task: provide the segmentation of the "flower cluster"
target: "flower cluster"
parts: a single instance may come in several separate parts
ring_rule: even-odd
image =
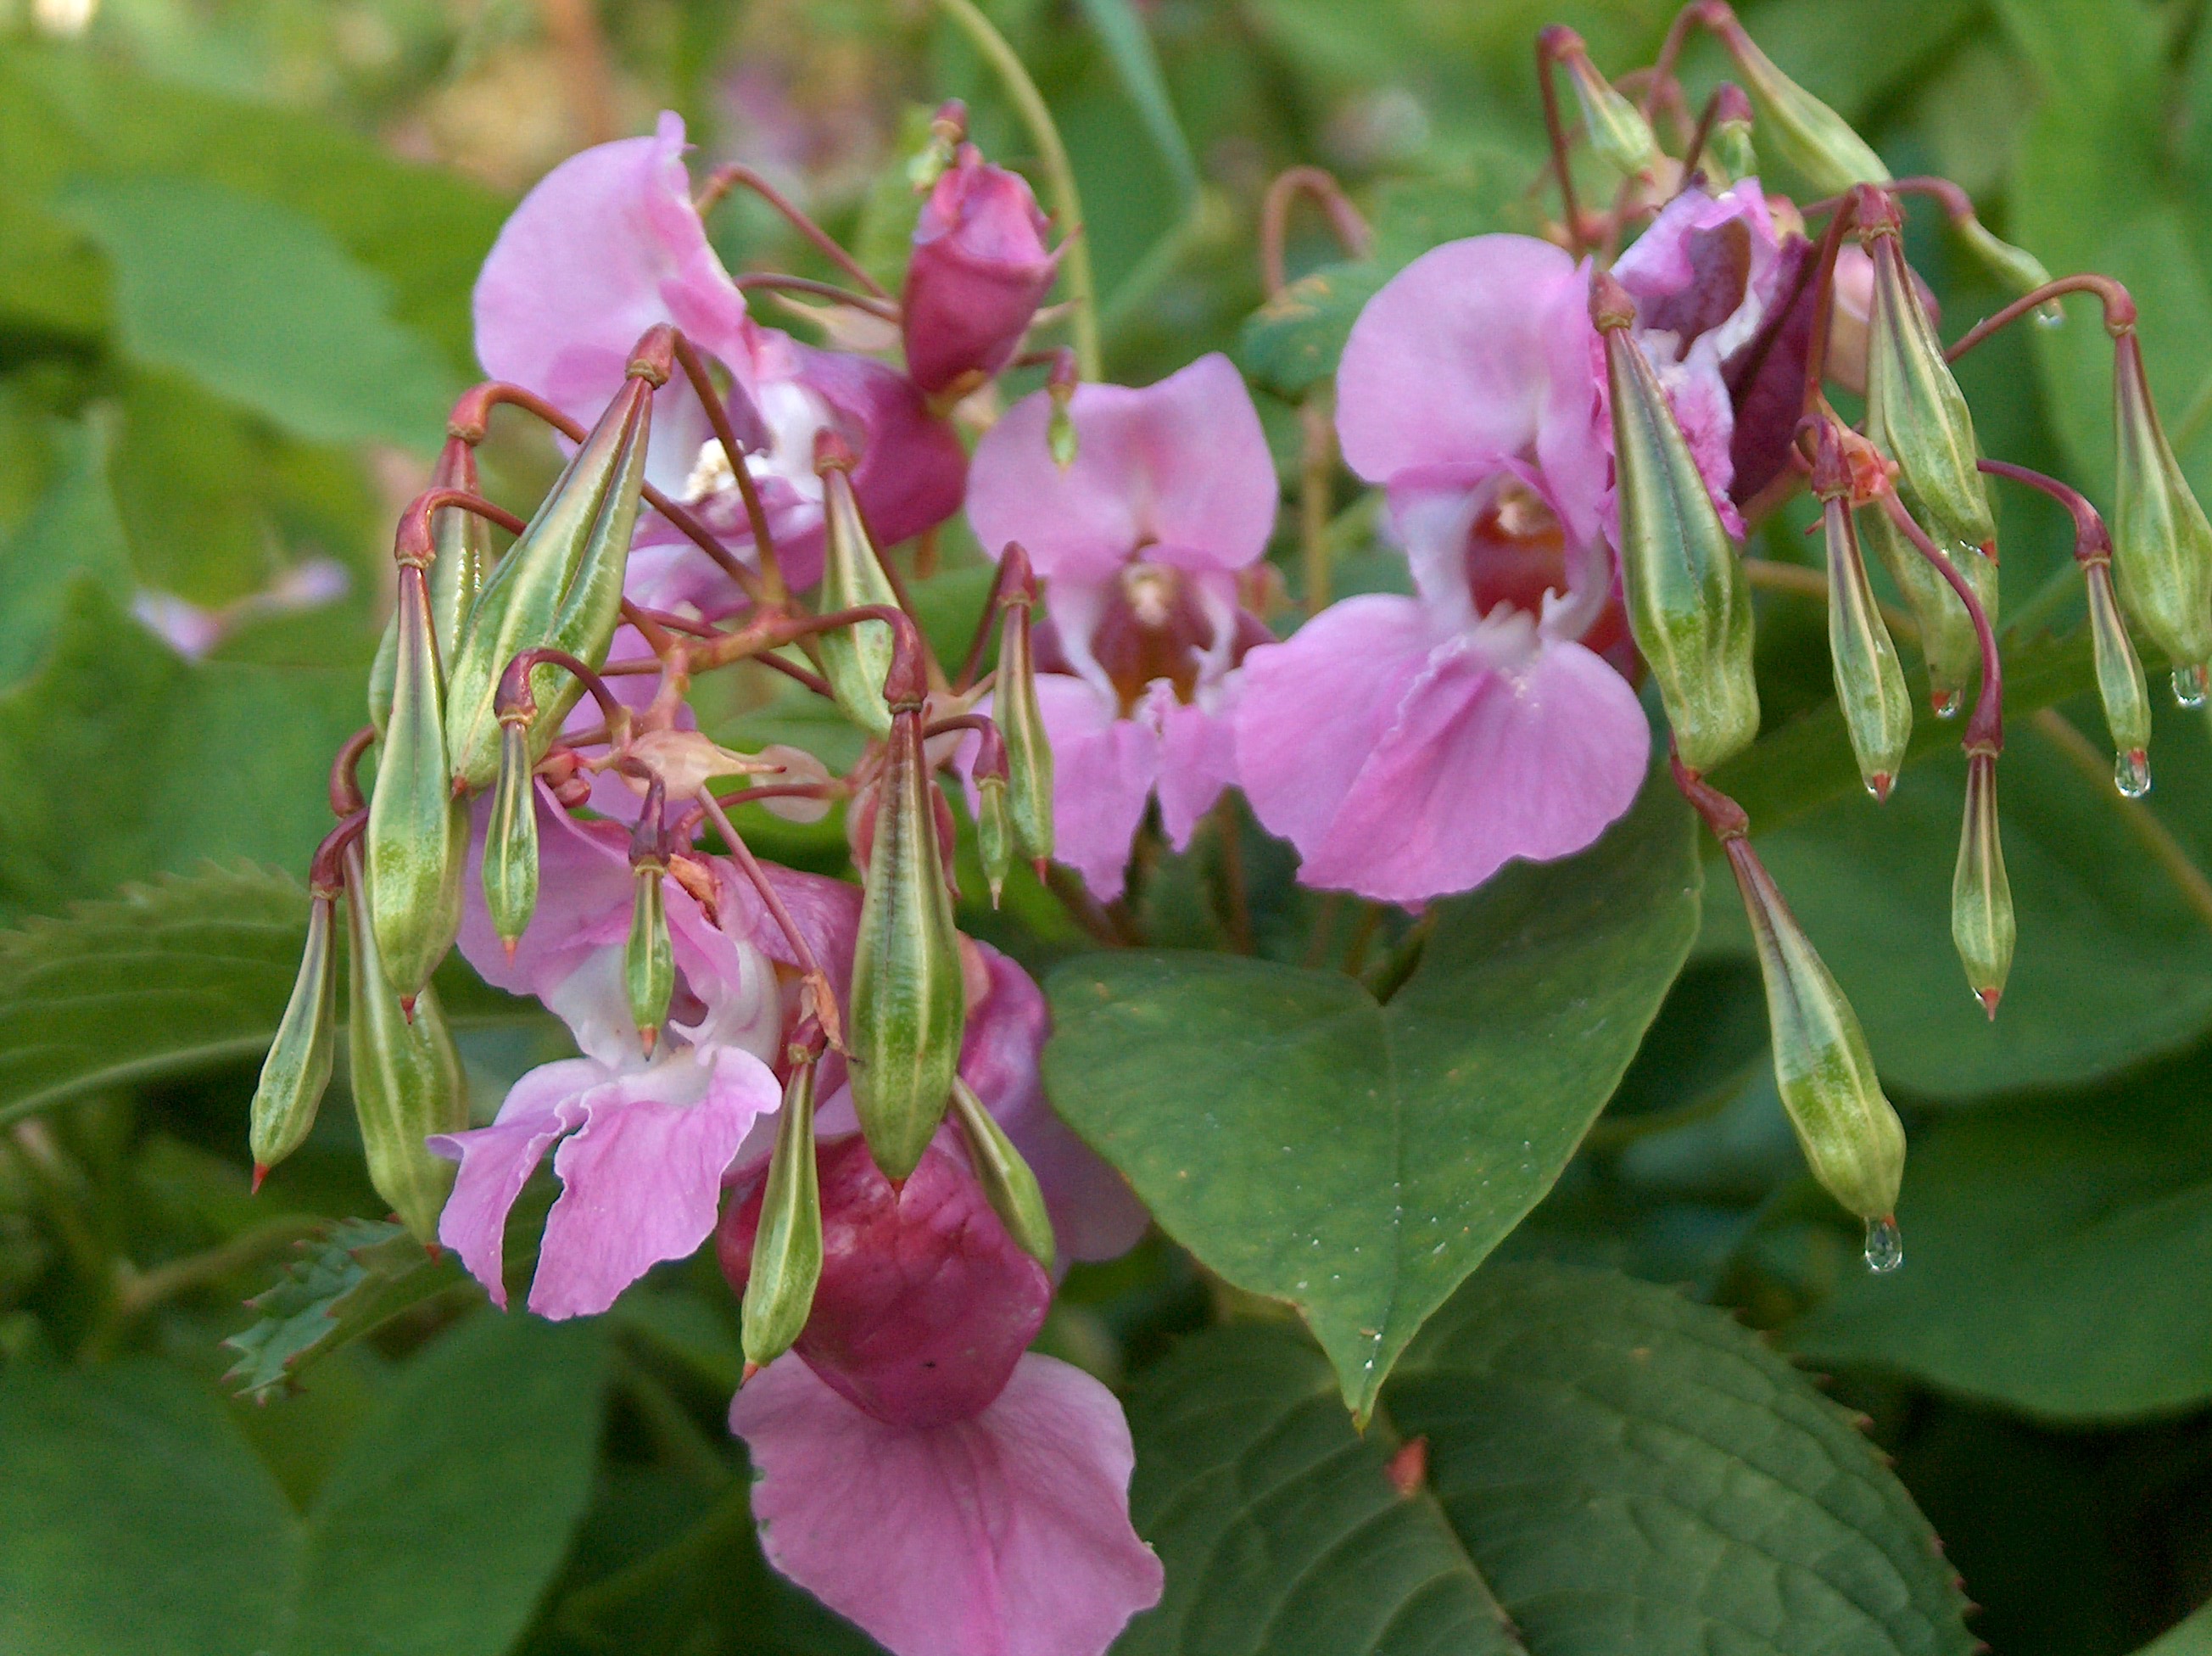
[[[1903,764],[1912,709],[1861,548],[1871,539],[1912,609],[1939,712],[1978,677],[1954,927],[1972,989],[1994,1013],[2013,947],[1994,790],[2002,723],[1987,471],[2056,493],[2075,510],[2123,786],[2142,773],[2143,682],[2111,584],[2200,697],[2212,648],[2212,539],[2149,410],[2126,295],[2097,277],[2051,283],[1936,187],[1975,246],[2033,290],[2002,318],[2069,290],[2098,292],[2118,346],[2121,499],[2116,539],[2078,495],[1979,454],[1899,232],[1903,181],[1744,40],[1724,5],[1686,10],[1650,88],[1698,23],[1730,46],[1779,149],[1834,197],[1802,208],[1764,188],[1749,161],[1750,100],[1725,87],[1674,158],[1566,30],[1546,33],[1541,61],[1569,73],[1616,205],[1586,215],[1553,110],[1563,222],[1435,247],[1384,281],[1352,327],[1335,375],[1334,435],[1348,470],[1376,490],[1409,586],[1316,606],[1292,630],[1267,562],[1280,490],[1263,423],[1235,366],[1212,353],[1144,387],[1084,380],[1070,351],[1025,348],[1067,250],[1024,181],[966,143],[957,105],[939,112],[903,287],[896,298],[743,167],[693,184],[680,121],[575,155],[542,181],[507,223],[476,289],[477,349],[493,380],[463,398],[434,480],[399,524],[398,605],[369,694],[372,723],[338,758],[307,963],[255,1103],[253,1151],[263,1172],[301,1142],[331,1069],[335,905],[346,900],[354,1095],[376,1188],[507,1305],[510,1212],[548,1154],[560,1189],[537,1241],[527,1306],[549,1318],[599,1313],[651,1267],[714,1244],[742,1312],[746,1373],[729,1419],[749,1447],[767,1556],[902,1656],[1096,1656],[1163,1586],[1127,1512],[1131,1441],[1113,1393],[1084,1372],[1032,1352],[1063,1263],[1127,1251],[1148,1221],[1122,1181],[1051,1115],[1039,1080],[1046,1003],[1018,964],[955,928],[955,823],[940,775],[962,776],[991,893],[1026,859],[1087,919],[1112,918],[1148,838],[1182,850],[1233,788],[1314,887],[1412,909],[1478,887],[1509,862],[1577,853],[1625,813],[1652,770],[1656,701],[1675,782],[1726,849],[1767,975],[1779,1087],[1816,1174],[1872,1227],[1869,1258],[1891,1264],[1904,1143],[1852,1013],[1749,846],[1745,813],[1707,778],[1759,734],[1746,528],[1808,484],[1824,528],[1832,665],[1856,759],[1878,797]],[[431,977],[454,945],[486,981],[550,1008],[580,1053],[523,1075],[488,1123],[473,1125]],[[799,751],[732,752],[703,733],[686,699],[698,677],[747,662],[825,697],[866,740],[844,775]],[[936,659],[888,550],[963,513],[997,575],[965,665]],[[496,405],[528,410],[568,443],[568,468],[526,525],[478,496],[474,449]],[[724,268],[702,215],[739,185],[787,212],[854,285]],[[814,820],[840,805],[858,883],[763,865],[732,818],[749,805]],[[757,292],[816,301],[830,346],[805,345],[754,315]],[[1000,375],[1044,366],[1045,384],[1000,411]],[[1864,394],[1863,429],[1835,413],[1831,382]]]

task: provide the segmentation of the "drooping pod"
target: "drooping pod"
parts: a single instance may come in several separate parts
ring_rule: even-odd
[[[449,667],[465,616],[492,562],[489,524],[480,514],[459,506],[447,506],[434,512],[431,521],[431,545],[434,556],[428,571],[428,605],[441,663]],[[398,618],[396,612],[386,627],[371,667],[368,692],[369,718],[381,737],[391,708],[398,644]],[[460,438],[449,438],[432,473],[430,489],[480,492],[475,448]]]
[[[632,918],[623,956],[624,980],[629,1008],[645,1051],[650,1056],[672,999],[675,975],[672,944],[668,925],[663,883],[668,871],[664,861],[650,857],[632,862],[634,889]]]
[[[364,841],[368,886],[356,890],[354,900],[368,904],[386,971],[408,1009],[458,935],[462,913],[462,883],[469,831],[466,804],[453,796],[447,768],[443,683],[424,567],[403,557],[394,624],[398,636],[391,713],[382,740]]]
[[[923,744],[921,712],[926,688],[916,647],[898,652],[886,691],[893,718],[881,776],[851,981],[848,1039],[851,1082],[857,1116],[872,1157],[886,1178],[902,1181],[915,1168],[947,1109],[965,1021],[965,994],[958,942],[937,827],[939,797]]]
[[[2138,798],[2149,790],[2150,776],[2147,748],[2152,734],[2152,715],[2147,679],[2121,616],[2114,593],[2108,558],[2084,565],[2091,637],[2100,699],[2115,755],[2115,783],[2120,793]]]
[[[1853,516],[1862,547],[1872,547],[1907,600],[1919,629],[1921,650],[1929,674],[1934,709],[1943,718],[1955,715],[1980,668],[1979,639],[1967,606],[1942,575],[1925,561],[1878,503],[1856,508]],[[1995,563],[1975,551],[1955,544],[1944,550],[1954,568],[1963,576],[1990,615],[1996,598],[1997,572]],[[1899,499],[1918,521],[1925,521],[1901,478],[1896,484]]]
[[[2131,320],[2108,323],[2115,338],[2114,387],[2116,441],[2115,510],[2112,526],[2113,557],[2121,601],[2130,616],[2172,663],[2174,693],[2184,705],[2197,706],[2205,700],[2206,663],[2212,662],[2212,527],[2172,454],[2148,386],[2139,341]]]
[[[1662,158],[1654,132],[1638,108],[1598,71],[1578,33],[1562,25],[1547,27],[1540,36],[1540,48],[1553,60],[1566,69],[1594,154],[1623,178],[1633,177]]]
[[[815,1053],[796,1053],[785,1091],[743,1295],[742,1346],[746,1364],[763,1367],[788,1349],[803,1331],[811,1310],[823,1260],[823,1223],[814,1135]]]
[[[1970,751],[1960,849],[1954,870],[1952,926],[1954,941],[1973,995],[1993,1020],[2009,972],[2016,941],[2015,917],[2004,862],[1997,809],[1995,752],[1984,746]]]
[[[1759,169],[1754,147],[1753,110],[1747,95],[1735,82],[1723,82],[1714,92],[1711,120],[1705,143],[1703,164],[1716,188],[1723,188],[1735,181],[1755,175]]]
[[[1054,760],[1037,695],[1032,636],[1032,613],[1037,589],[1024,550],[1012,542],[1003,551],[1001,584],[1002,620],[1000,652],[991,715],[1003,738],[1008,770],[1007,810],[1018,852],[1042,864],[1054,853]]]
[[[416,1000],[411,1020],[404,1013],[382,964],[362,894],[362,867],[358,847],[347,851],[349,1078],[371,1183],[419,1241],[434,1244],[438,1219],[455,1175],[455,1165],[432,1154],[423,1142],[429,1135],[459,1132],[467,1126],[467,1097],[464,1071],[433,988],[426,986]]]
[[[1873,593],[1849,505],[1850,478],[1832,425],[1822,424],[1813,485],[1823,505],[1832,667],[1837,694],[1863,780],[1877,800],[1886,800],[1904,761],[1912,728],[1911,699],[1894,646]]]
[[[1762,137],[1772,151],[1806,178],[1818,195],[1839,195],[1856,185],[1888,183],[1892,175],[1877,154],[1837,112],[1785,75],[1753,41],[1725,4],[1705,7],[1706,21],[1721,37],[1760,110]]]
[[[1753,613],[1749,586],[1739,558],[1659,380],[1633,337],[1634,304],[1618,282],[1601,270],[1591,277],[1591,316],[1603,339],[1609,383],[1620,512],[1623,583],[1632,632],[1657,683],[1680,758],[1693,771],[1705,772],[1750,744],[1759,731],[1759,702],[1752,661]]]
[[[258,1078],[251,1108],[249,1140],[256,1190],[267,1172],[290,1155],[308,1137],[333,1068],[336,1024],[335,904],[339,894],[335,887],[317,884],[311,891],[308,928],[298,975]]]
[[[508,954],[512,956],[534,912],[539,888],[538,832],[532,760],[528,752],[527,715],[512,711],[501,718],[501,760],[486,828],[482,875],[488,913]]]
[[[500,761],[500,723],[495,702],[501,678],[514,658],[529,648],[556,648],[599,667],[619,622],[623,581],[643,483],[653,392],[668,378],[672,347],[668,330],[656,327],[641,341],[622,389],[590,431],[528,525],[479,592],[466,619],[451,668],[447,692],[447,752],[455,788],[478,791],[492,783]],[[584,689],[580,679],[556,666],[535,668],[530,682],[536,713],[529,727],[529,757],[541,757]]]
[[[1049,1272],[1055,1269],[1056,1238],[1037,1178],[1000,1125],[966,1083],[956,1075],[952,1086],[952,1107],[968,1148],[971,1166],[989,1203],[1016,1243]]]
[[[860,513],[849,476],[855,459],[842,440],[826,429],[817,435],[815,464],[823,489],[824,564],[818,603],[822,614],[867,606],[897,607],[898,599]],[[872,737],[881,738],[890,731],[890,717],[883,687],[892,658],[892,630],[884,621],[864,620],[823,632],[818,640],[824,672],[840,710]]]

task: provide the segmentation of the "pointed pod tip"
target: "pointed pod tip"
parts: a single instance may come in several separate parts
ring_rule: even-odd
[[[639,1032],[641,1041],[645,1055],[649,1057],[653,1055],[656,1044],[659,1026],[655,1025],[644,1025],[640,1027]]]
[[[519,946],[520,938],[502,937],[501,941],[506,960],[511,964],[515,959]]]
[[[1868,778],[1868,787],[1878,803],[1887,803],[1894,784],[1894,778],[1891,774],[1884,772],[1875,772]]]
[[[1031,859],[1031,865],[1037,879],[1041,884],[1047,882],[1049,866],[1049,858],[1039,856]]]
[[[399,996],[399,1003],[404,1019],[410,1026],[414,1020],[415,1011],[418,995],[415,994],[405,994]]]
[[[740,1389],[750,1381],[760,1371],[763,1366],[748,1359],[744,1362],[738,1384]]]
[[[2002,993],[2000,986],[1976,989],[1975,995],[1984,1009],[1990,1021],[1995,1021]]]
[[[268,1165],[257,1161],[253,1167],[250,1189],[250,1194],[257,1194],[270,1170]]]

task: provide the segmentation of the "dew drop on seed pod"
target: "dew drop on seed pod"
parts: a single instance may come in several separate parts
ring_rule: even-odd
[[[1905,1258],[1901,1233],[1893,1216],[1868,1220],[1866,1224],[1864,1257],[1869,1269],[1875,1274],[1888,1274],[1900,1268]]]
[[[2193,666],[2175,667],[2172,679],[2172,691],[2177,702],[2185,708],[2201,708],[2206,703],[2209,678],[2212,678],[2212,671],[2202,663]]]
[[[1956,689],[1933,693],[1931,697],[1931,708],[1936,718],[1948,720],[1957,716],[1962,703],[1962,693]]]
[[[2115,759],[2114,779],[2116,787],[2120,794],[2130,799],[2142,799],[2149,790],[2152,781],[2145,750],[2135,749],[2117,753]]]

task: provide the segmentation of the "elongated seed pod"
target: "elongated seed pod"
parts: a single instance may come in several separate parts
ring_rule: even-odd
[[[1819,195],[1839,195],[1856,184],[1888,182],[1892,175],[1877,154],[1837,112],[1786,76],[1752,40],[1730,14],[1723,13],[1717,28],[1759,109],[1761,142],[1805,177]]]
[[[336,1030],[335,892],[318,890],[313,893],[306,941],[295,985],[259,1076],[251,1108],[249,1139],[256,1188],[265,1173],[295,1151],[310,1133],[333,1068]]]
[[[823,1222],[814,1138],[815,1062],[811,1054],[794,1063],[786,1087],[743,1297],[742,1346],[746,1362],[764,1367],[789,1349],[803,1331],[811,1312],[823,1262]]]
[[[502,721],[500,767],[486,827],[482,875],[487,909],[495,930],[511,956],[526,928],[538,901],[539,884],[538,840],[536,801],[526,719],[511,717]]]
[[[2084,575],[2093,649],[2100,699],[2115,754],[2115,785],[2130,798],[2148,792],[2150,776],[2147,751],[2152,731],[2152,712],[2145,674],[2126,630],[2113,590],[2109,562],[2099,561],[2085,565]]]
[[[818,606],[823,614],[865,606],[896,607],[897,599],[860,514],[849,476],[853,456],[826,431],[817,443],[817,469],[823,488],[824,565]],[[892,635],[887,623],[869,619],[822,634],[819,642],[823,669],[840,710],[871,735],[880,738],[889,733],[891,715],[884,698],[884,685],[892,658]]]
[[[2166,440],[2148,386],[2139,341],[2130,325],[2115,338],[2116,476],[2112,541],[2119,596],[2129,614],[2173,664],[2177,697],[2191,706],[2203,699],[2201,669],[2212,659],[2212,526],[2184,477]]]
[[[1852,515],[1844,498],[1836,496],[1824,502],[1824,523],[1829,592],[1829,628],[1833,678],[1850,738],[1865,786],[1879,800],[1886,800],[1904,761],[1912,728],[1911,698],[1890,634],[1876,603],[1853,527]]]
[[[1017,1244],[1049,1272],[1055,1269],[1056,1239],[1042,1190],[1035,1174],[1004,1129],[966,1083],[956,1075],[952,1086],[952,1108],[968,1148],[971,1165],[992,1208]]]
[[[630,1011],[646,1051],[651,1053],[672,998],[675,974],[672,945],[666,915],[663,885],[666,866],[654,860],[633,864],[634,893],[632,920],[624,953],[624,980]]]
[[[1051,857],[1054,848],[1054,759],[1037,695],[1031,628],[1035,588],[1025,551],[1012,543],[1004,550],[1006,561],[1019,560],[1001,577],[1006,597],[991,715],[1004,740],[1008,766],[1008,813],[1018,853],[1040,862]]]
[[[1905,598],[1919,627],[1921,650],[1929,672],[1935,709],[1945,717],[1955,713],[1966,690],[1973,685],[1980,666],[1979,641],[1969,611],[1950,584],[1920,555],[1878,502],[1855,510],[1855,527],[1863,548],[1873,549]],[[1938,543],[1995,622],[1998,572],[1996,564],[1974,548]],[[1919,523],[1928,520],[1902,478],[1897,490],[1900,502]]]
[[[2015,917],[2003,858],[1997,809],[1995,752],[1982,749],[1970,753],[1960,850],[1954,870],[1953,900],[1953,937],[1972,993],[1993,1020],[2009,971],[2016,941]]]

